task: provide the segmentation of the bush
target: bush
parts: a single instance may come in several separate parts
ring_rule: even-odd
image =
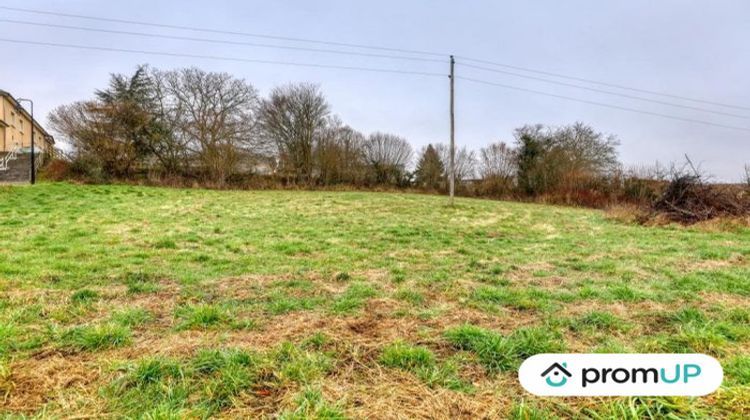
[[[51,181],[63,181],[69,179],[71,176],[71,167],[70,162],[60,159],[55,158],[47,163],[44,167],[40,172],[40,178]]]
[[[647,205],[655,201],[659,196],[662,184],[662,182],[654,180],[635,177],[628,177],[624,179],[621,193],[623,201],[636,204],[645,204]]]
[[[724,216],[743,216],[750,213],[750,201],[741,192],[731,186],[713,185],[705,183],[702,176],[697,173],[692,175],[680,174],[675,175],[661,196],[651,205],[653,212],[665,216],[668,220],[688,224],[694,223]]]

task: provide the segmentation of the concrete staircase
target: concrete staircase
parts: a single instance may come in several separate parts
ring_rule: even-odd
[[[31,153],[18,153],[15,158],[7,161],[7,167],[0,169],[0,184],[7,183],[26,183],[30,182],[30,165]],[[10,153],[4,152],[0,152],[0,162]]]

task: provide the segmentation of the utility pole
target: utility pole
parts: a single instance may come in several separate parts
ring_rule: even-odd
[[[455,59],[451,54],[450,59],[450,148],[449,171],[449,203],[452,207],[454,204],[455,182],[455,96],[454,92],[455,84]]]
[[[35,141],[34,137],[35,133],[34,131],[35,127],[34,112],[34,104],[32,100],[28,99],[19,98],[16,100],[20,106],[20,102],[30,102],[31,114],[31,161],[30,165],[31,175],[31,184],[34,185],[36,180],[35,155]]]

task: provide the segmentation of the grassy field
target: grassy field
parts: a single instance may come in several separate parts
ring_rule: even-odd
[[[32,187],[0,187],[0,409],[4,414],[55,417],[68,415],[160,418],[258,416],[283,418],[440,417],[585,418],[750,417],[750,230],[636,226],[608,220],[602,212],[549,206],[462,199],[451,209],[441,197],[402,194],[302,192],[230,192],[133,187],[43,184]],[[726,372],[721,391],[704,398],[656,398],[540,399],[524,393],[516,379],[517,366],[529,354],[556,352],[703,352],[719,358]]]

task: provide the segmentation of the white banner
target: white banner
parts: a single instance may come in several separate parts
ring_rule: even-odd
[[[709,356],[701,354],[539,354],[526,359],[519,369],[519,379],[522,386],[530,393],[541,396],[700,396],[712,393],[721,385],[723,378],[723,370],[718,361]]]

